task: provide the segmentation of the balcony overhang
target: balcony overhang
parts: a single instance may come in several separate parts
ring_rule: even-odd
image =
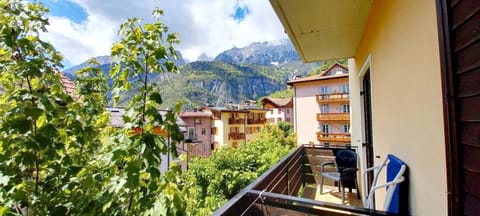
[[[352,57],[354,56],[363,33],[370,9],[373,0],[300,0],[270,0],[272,7],[277,15],[300,56],[304,62],[313,62],[334,59]]]

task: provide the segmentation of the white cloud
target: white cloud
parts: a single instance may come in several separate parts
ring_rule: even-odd
[[[88,15],[87,19],[79,23],[75,23],[65,18],[50,16],[49,34],[42,36],[51,41],[54,45],[65,57],[69,64],[78,64],[93,56],[108,55],[111,44],[118,39],[116,33],[119,25],[130,17],[139,17],[151,21],[151,12],[156,6],[164,9],[165,15],[162,19],[169,27],[172,32],[179,32],[182,43],[176,46],[188,60],[194,60],[203,53],[213,57],[225,50],[232,48],[245,46],[253,42],[278,40],[286,37],[281,26],[268,1],[248,0],[239,1],[221,0],[185,0],[179,1],[155,0],[140,0],[136,1],[126,0],[115,1],[111,0],[71,0],[80,5]],[[249,7],[249,13],[242,22],[235,21],[231,15],[235,12],[235,6]]]

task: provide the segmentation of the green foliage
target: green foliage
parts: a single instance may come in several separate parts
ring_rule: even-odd
[[[286,137],[293,133],[293,129],[291,124],[290,123],[290,122],[285,121],[281,121],[277,123],[277,126],[284,132],[284,136]]]
[[[182,210],[183,204],[178,184],[170,182],[175,180],[175,174],[167,173],[162,175],[160,168],[162,154],[167,154],[168,149],[176,156],[176,149],[167,147],[166,139],[172,139],[174,147],[176,142],[183,139],[183,134],[175,123],[182,104],[177,104],[172,111],[167,112],[165,116],[159,115],[158,108],[162,103],[159,86],[149,81],[153,73],[164,73],[177,72],[177,68],[172,61],[177,57],[173,45],[179,42],[175,34],[168,33],[168,28],[158,18],[164,13],[156,8],[153,13],[156,18],[156,22],[143,24],[141,19],[133,18],[121,25],[119,32],[123,37],[120,42],[113,44],[111,58],[116,60],[109,73],[114,80],[113,90],[115,102],[118,102],[120,95],[134,88],[138,90],[126,108],[126,113],[123,117],[125,125],[123,129],[118,131],[112,135],[114,145],[111,150],[113,154],[111,160],[112,168],[119,167],[116,176],[120,185],[113,185],[116,195],[120,197],[111,208],[126,207],[121,209],[123,213],[132,214],[139,214],[152,209],[156,205],[160,205],[167,210],[163,213],[168,215],[173,214],[180,215],[185,214]],[[167,133],[168,137],[159,136],[153,132],[155,127],[159,127]],[[139,129],[137,133],[132,133],[132,127]]]
[[[175,121],[182,104],[176,104],[172,110],[161,116],[156,109],[164,103],[160,86],[148,81],[153,73],[166,74],[177,71],[174,61],[176,55],[173,45],[179,42],[175,35],[168,33],[168,28],[159,21],[162,10],[154,10],[155,22],[143,24],[140,19],[130,19],[120,27],[121,41],[112,46],[112,58],[117,61],[111,68],[110,74],[115,80],[113,90],[116,98],[134,88],[137,93],[126,107],[126,113],[123,117],[125,128],[113,129],[108,126],[109,114],[105,109],[108,86],[106,77],[95,60],[89,61],[89,66],[75,73],[77,89],[70,95],[66,93],[55,66],[60,66],[61,57],[50,44],[43,41],[38,37],[48,23],[45,17],[47,10],[40,4],[10,0],[0,0],[0,86],[4,93],[0,97],[0,215],[24,214],[29,215],[191,215],[207,215],[269,168],[291,149],[295,142],[294,135],[285,136],[284,131],[274,126],[267,126],[258,138],[238,149],[219,150],[209,159],[196,159],[190,171],[183,176],[178,166],[172,165],[166,173],[160,172],[161,155],[171,150],[172,155],[176,155],[175,148],[167,148],[166,139],[172,139],[172,146],[184,137]],[[152,132],[157,126],[167,135],[159,135]]]
[[[285,137],[283,131],[278,127],[274,125],[266,125],[264,129],[258,134],[257,138],[241,146],[237,149],[230,148],[217,150],[208,158],[195,158],[189,165],[189,169],[184,177],[186,182],[191,183],[189,194],[190,198],[187,203],[187,211],[192,215],[209,215],[215,210],[270,168],[291,150],[295,145],[295,134],[290,134]]]
[[[95,65],[85,68],[77,74],[77,85],[81,88],[69,96],[65,91],[55,66],[60,66],[61,57],[50,44],[43,41],[37,36],[44,31],[48,22],[45,18],[46,8],[39,4],[13,1],[0,1],[0,65],[1,69],[0,83],[5,92],[0,98],[0,137],[0,208],[3,214],[14,213],[18,214],[22,212],[35,215],[77,214],[81,212],[88,212],[88,205],[94,206],[93,200],[101,198],[97,196],[101,183],[95,180],[102,178],[97,171],[99,169],[96,152],[102,147],[100,135],[108,122],[108,114],[104,113],[106,87],[103,75]]]

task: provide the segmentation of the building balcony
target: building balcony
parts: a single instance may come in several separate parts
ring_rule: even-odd
[[[266,119],[247,119],[247,124],[251,125],[252,124],[264,124],[266,123]]]
[[[345,102],[349,102],[350,99],[349,94],[350,93],[331,93],[329,94],[320,94],[316,95],[317,101],[317,103],[322,103]]]
[[[317,121],[350,121],[350,113],[318,113],[317,116]]]
[[[350,143],[351,141],[351,135],[347,133],[338,133],[340,134],[332,133],[328,133],[318,132],[317,135],[317,140],[321,142],[341,142]]]
[[[245,124],[245,119],[239,119],[229,118],[228,121],[229,124]]]
[[[346,204],[341,204],[341,197],[335,192],[338,191],[337,187],[331,185],[327,192],[319,193],[320,177],[320,164],[324,162],[332,162],[334,159],[334,152],[346,148],[342,146],[323,147],[310,145],[302,145],[279,161],[276,165],[264,173],[256,180],[245,188],[234,197],[218,209],[213,215],[320,215],[392,215],[392,213],[363,208],[360,200],[354,194],[350,194],[347,198]]]
[[[245,133],[229,133],[229,139],[238,140],[244,140],[245,138]]]

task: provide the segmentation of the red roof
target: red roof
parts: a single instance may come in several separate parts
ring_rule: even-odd
[[[278,107],[284,107],[288,105],[288,104],[292,102],[292,99],[290,98],[275,98],[265,97],[262,101],[266,102],[264,103],[270,102],[270,104],[272,104]]]
[[[200,112],[182,112],[180,115],[180,117],[211,117],[212,114],[210,113],[204,112],[198,111]]]
[[[292,85],[296,83],[305,82],[321,80],[334,79],[338,78],[342,78],[347,77],[347,79],[349,75],[348,74],[344,74],[328,76],[322,76],[322,74],[319,74],[315,75],[303,78],[292,80],[288,81],[287,83],[288,85]]]
[[[69,78],[62,72],[55,68],[53,69],[54,73],[58,74],[60,76],[60,80],[64,88],[65,92],[71,96],[74,96],[72,95],[76,88],[75,82],[74,82]]]

